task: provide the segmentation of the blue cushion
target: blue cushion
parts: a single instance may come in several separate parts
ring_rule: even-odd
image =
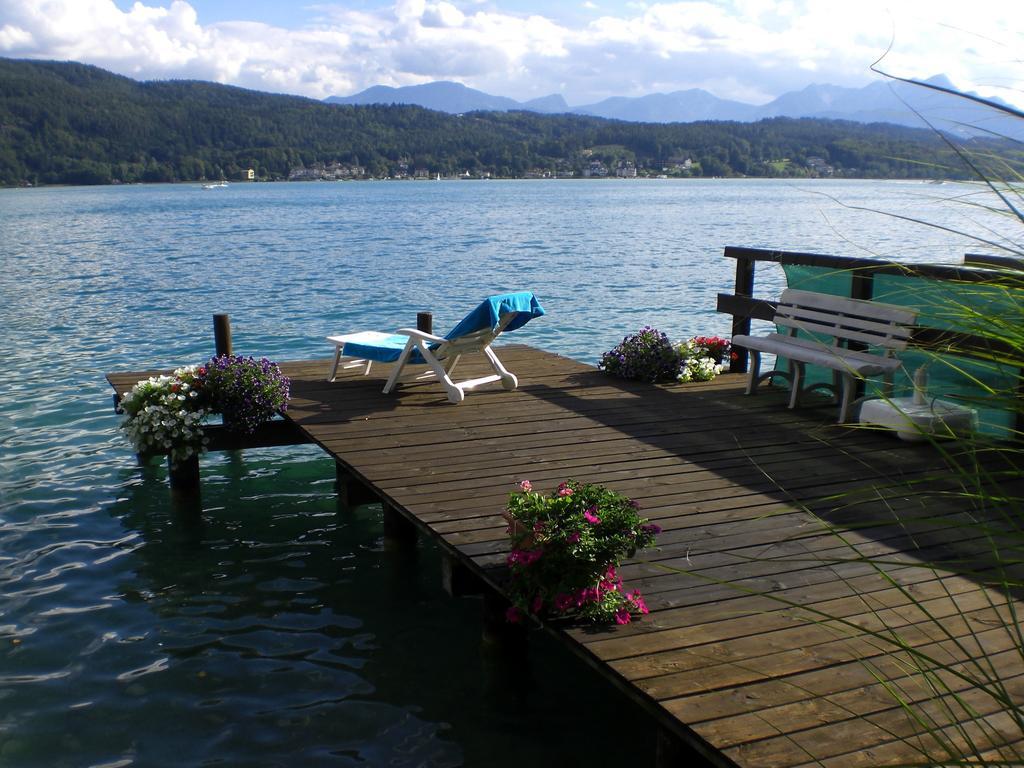
[[[409,338],[410,337],[396,333],[391,335],[371,341],[347,341],[343,347],[343,354],[352,357],[366,359],[377,362],[391,363],[397,361]],[[410,362],[423,363],[422,355],[415,349]]]

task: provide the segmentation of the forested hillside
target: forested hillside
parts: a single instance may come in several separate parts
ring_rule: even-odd
[[[485,112],[451,115],[408,106],[337,106],[299,97],[268,94],[205,82],[179,81],[142,83],[82,64],[0,59],[0,184],[91,184],[236,178],[250,167],[261,180],[285,179],[296,168],[337,163],[359,168],[359,176],[394,177],[402,167],[431,173],[517,177],[532,175],[587,176],[593,168],[636,168],[639,175],[774,176],[828,175],[885,178],[966,177],[951,151],[931,132],[886,125],[865,125],[837,121],[774,119],[750,124],[723,122],[672,124],[641,124],[570,115],[546,115],[524,112]],[[978,140],[979,146],[1012,151],[992,140]]]

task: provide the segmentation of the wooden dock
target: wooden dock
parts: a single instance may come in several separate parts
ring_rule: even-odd
[[[665,733],[704,754],[714,764],[747,766],[869,766],[922,763],[939,752],[936,734],[961,747],[966,739],[1007,760],[1024,752],[1021,726],[963,678],[944,676],[950,692],[936,695],[937,682],[920,671],[929,659],[961,664],[967,674],[984,657],[1018,705],[1024,698],[1024,670],[1016,632],[1022,596],[982,585],[1007,579],[993,559],[991,538],[963,524],[971,510],[935,445],[900,442],[888,434],[833,425],[835,406],[788,412],[782,392],[743,397],[743,377],[729,374],[705,384],[653,386],[612,379],[583,364],[525,346],[505,346],[500,355],[521,382],[516,392],[484,388],[453,407],[438,386],[419,385],[382,395],[383,376],[346,373],[327,383],[328,359],[281,364],[293,383],[288,422],[335,457],[339,465],[475,575],[500,591],[509,543],[501,513],[516,482],[526,479],[545,492],[567,478],[600,483],[640,501],[643,513],[664,528],[654,549],[640,553],[621,570],[628,587],[642,590],[652,614],[629,626],[603,628],[556,626],[550,629],[647,711]],[[122,392],[140,377],[132,372],[107,377]],[[935,718],[929,736],[914,718],[911,711]],[[950,570],[919,566],[948,560]],[[1021,562],[1020,551],[1002,556]],[[919,704],[905,709],[898,698]]]

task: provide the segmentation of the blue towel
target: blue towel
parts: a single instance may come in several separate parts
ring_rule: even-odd
[[[517,313],[504,330],[511,331],[520,328],[532,318],[542,316],[545,312],[532,292],[519,292],[492,296],[487,298],[452,329],[444,338],[451,340],[484,329],[493,329],[499,324],[501,315],[513,312]],[[343,355],[381,362],[396,362],[409,339],[406,335],[392,334],[366,342],[350,341],[344,344]],[[410,358],[411,363],[425,363],[422,355],[415,349]],[[433,344],[430,348],[436,348],[437,344]]]
[[[513,331],[523,326],[532,318],[542,316],[545,312],[532,292],[519,292],[514,293],[495,295],[487,298],[448,333],[445,338],[450,340],[486,328],[494,329],[500,321],[500,315],[512,312],[518,313],[506,327],[504,331]]]

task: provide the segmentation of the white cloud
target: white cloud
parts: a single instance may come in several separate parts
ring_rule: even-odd
[[[543,13],[526,14],[500,11],[501,0],[398,0],[382,9],[356,11],[341,5],[315,5],[316,17],[304,27],[288,29],[246,20],[202,25],[194,6],[184,1],[140,0],[123,12],[110,0],[0,0],[0,55],[85,61],[138,78],[190,77],[316,97],[354,92],[375,84],[404,85],[449,78],[491,92],[525,99],[560,91],[574,105],[613,96],[702,87],[721,97],[760,102],[816,81],[858,86],[872,78],[867,66],[885,50],[895,29],[895,46],[883,64],[895,74],[926,77],[943,71],[962,86],[1005,85],[1009,72],[1019,72],[1012,30],[1024,29],[1024,4],[980,0],[962,23],[971,33],[942,25],[945,20],[964,19],[963,5],[952,0],[902,0],[895,10],[888,0],[861,0],[854,4],[807,0],[688,0],[654,3],[618,2],[619,11],[569,25]],[[582,6],[594,10],[598,7],[588,0]]]

